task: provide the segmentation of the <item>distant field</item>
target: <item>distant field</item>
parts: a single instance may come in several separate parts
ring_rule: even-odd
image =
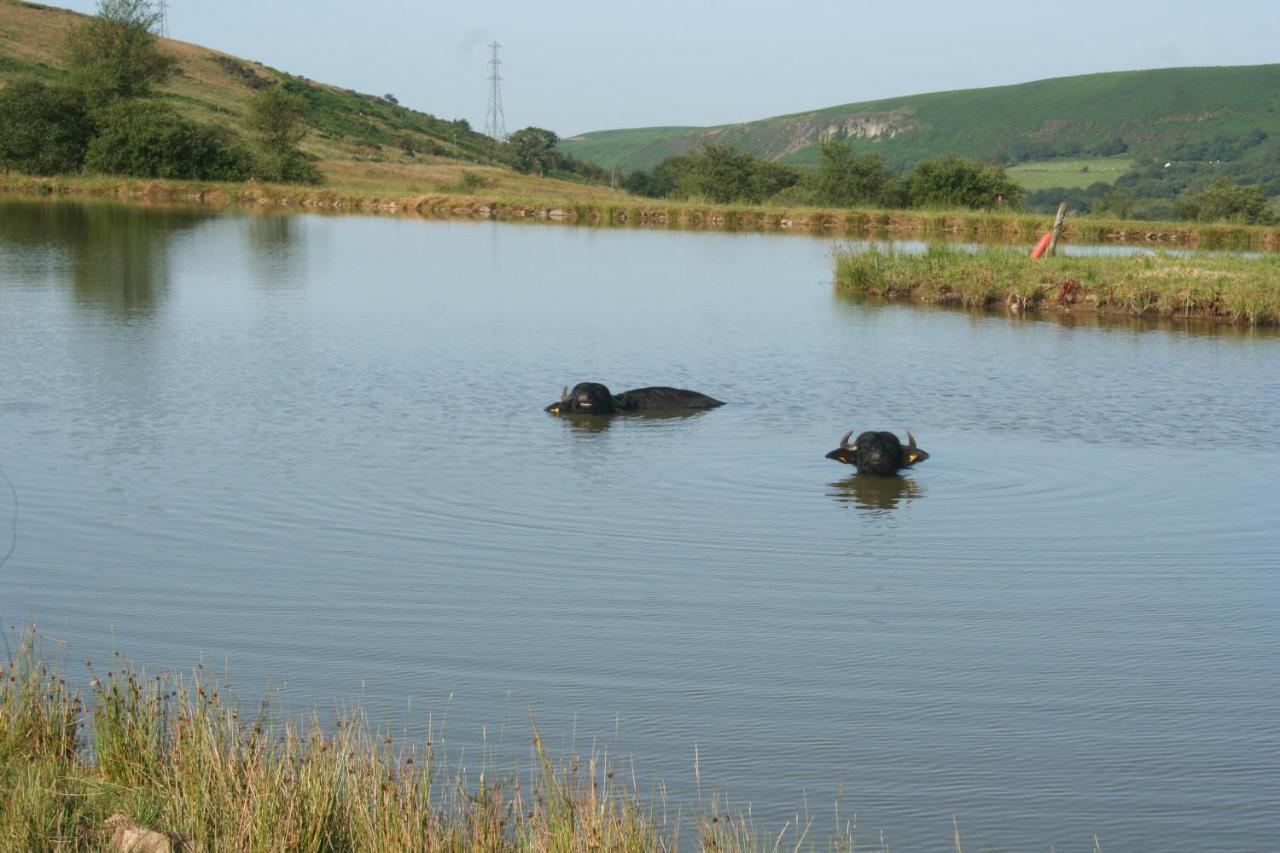
[[[1127,156],[1104,158],[1080,159],[1065,159],[1023,163],[1006,170],[1010,178],[1026,190],[1033,191],[1055,187],[1072,188],[1084,188],[1096,182],[1112,183],[1132,166],[1133,160]]]

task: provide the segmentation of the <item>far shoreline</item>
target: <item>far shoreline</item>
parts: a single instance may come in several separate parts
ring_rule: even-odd
[[[11,197],[105,200],[141,205],[176,204],[207,207],[373,215],[395,215],[437,220],[454,219],[524,221],[615,227],[710,230],[732,232],[790,233],[867,238],[971,239],[982,242],[1032,242],[1053,225],[1053,214],[1004,213],[964,210],[951,211],[801,208],[671,202],[624,195],[604,199],[592,194],[580,199],[495,192],[484,194],[396,191],[374,193],[337,184],[321,187],[256,183],[219,183],[99,176],[41,177],[0,173],[0,194]],[[1064,226],[1062,240],[1079,244],[1138,245],[1205,250],[1280,252],[1280,227],[1117,220],[1069,217]]]

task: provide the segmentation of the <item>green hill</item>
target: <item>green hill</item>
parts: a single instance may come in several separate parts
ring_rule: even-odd
[[[847,138],[859,151],[881,153],[891,166],[903,167],[923,158],[953,153],[1012,163],[1070,157],[1154,157],[1171,159],[1198,147],[1208,160],[1220,148],[1226,160],[1249,156],[1246,150],[1268,136],[1280,136],[1280,64],[1256,66],[1185,68],[1092,74],[999,87],[923,94],[840,106],[737,124],[703,128],[675,127],[590,132],[561,141],[564,152],[622,170],[649,169],[668,156],[688,151],[707,141],[732,145],[764,158],[802,164],[816,162],[819,141]]]
[[[481,163],[492,162],[493,146],[491,139],[471,130],[465,121],[451,121],[400,106],[393,97],[369,95],[317,82],[193,44],[164,39],[162,48],[178,60],[178,72],[158,92],[192,119],[208,123],[236,123],[244,113],[250,96],[258,89],[277,82],[306,101],[306,121],[310,128],[302,147],[324,160],[409,161],[422,154]],[[61,47],[69,30],[85,20],[85,16],[66,10],[11,0],[0,0],[0,87],[21,76],[55,81],[63,77]]]

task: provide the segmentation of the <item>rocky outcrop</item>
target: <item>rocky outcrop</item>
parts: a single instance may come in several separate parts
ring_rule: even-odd
[[[892,139],[904,133],[920,129],[922,125],[911,117],[912,110],[904,109],[885,112],[865,112],[849,114],[835,119],[824,116],[814,116],[795,120],[791,128],[790,138],[781,151],[771,156],[781,157],[821,142],[845,139],[865,139],[869,140]]]

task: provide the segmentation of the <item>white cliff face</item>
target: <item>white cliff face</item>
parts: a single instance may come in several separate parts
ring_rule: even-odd
[[[882,136],[895,137],[901,132],[915,125],[903,115],[890,113],[881,115],[859,115],[849,116],[838,122],[828,125],[818,137],[823,141],[834,138],[847,138],[852,137],[874,139]]]
[[[820,142],[850,138],[873,139],[892,139],[903,133],[919,128],[920,124],[910,117],[910,109],[883,113],[861,113],[847,115],[835,121],[820,121],[816,119],[800,119],[795,122],[795,134],[783,150],[774,156],[782,156]]]

